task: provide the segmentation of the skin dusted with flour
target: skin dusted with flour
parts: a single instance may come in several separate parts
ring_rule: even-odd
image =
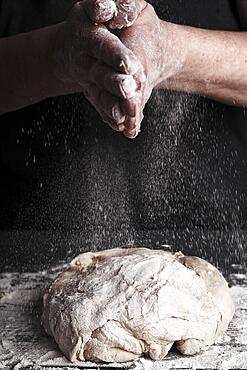
[[[180,253],[173,254],[160,250],[152,250],[144,248],[133,248],[131,249],[115,249],[94,253],[85,253],[80,255],[71,262],[70,267],[55,280],[44,297],[43,323],[48,334],[54,337],[60,349],[71,361],[120,362],[133,360],[145,354],[156,360],[164,359],[174,342],[180,352],[188,355],[197,353],[206,345],[211,345],[225,333],[234,313],[234,307],[226,281],[216,268],[198,257],[187,257]]]
[[[115,130],[123,133],[127,138],[135,138],[140,131],[144,108],[153,89],[171,90],[196,94],[228,104],[247,106],[246,89],[247,85],[246,60],[246,32],[215,31],[166,22],[158,17],[152,7],[142,0],[86,0],[77,2],[64,22],[37,30],[6,38],[0,39],[0,53],[6,57],[0,60],[1,81],[3,86],[0,102],[0,114],[10,112],[33,104],[50,97],[82,92],[100,114],[102,120]],[[246,15],[246,5],[243,1],[236,1],[244,26]],[[130,81],[133,88],[123,91]],[[101,78],[94,79],[95,69]]]

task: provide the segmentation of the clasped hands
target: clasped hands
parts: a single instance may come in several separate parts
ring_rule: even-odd
[[[141,0],[84,0],[76,3],[63,25],[62,31],[58,35],[55,48],[55,74],[63,80],[73,81],[80,85],[83,93],[96,109],[103,120],[113,129],[122,133],[129,138],[135,138],[140,131],[144,107],[151,94],[152,90],[159,84],[162,74],[163,59],[161,29],[161,23],[152,6]]]

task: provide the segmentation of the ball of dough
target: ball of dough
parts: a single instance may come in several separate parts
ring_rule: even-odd
[[[187,355],[199,352],[203,346],[212,344],[225,333],[234,313],[234,307],[227,283],[219,271],[209,263],[197,257],[188,257],[179,252],[174,254],[160,250],[152,250],[144,248],[106,250],[96,253],[83,253],[74,259],[67,270],[59,275],[44,296],[43,322],[47,333],[54,337],[60,349],[70,361],[121,362],[133,360],[145,354],[156,360],[164,358],[174,343],[180,352]]]

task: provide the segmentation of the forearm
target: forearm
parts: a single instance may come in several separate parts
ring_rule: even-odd
[[[178,68],[173,75],[167,78],[164,73],[162,81],[159,87],[169,89],[189,92],[201,95],[230,104],[242,106],[247,106],[247,33],[243,32],[232,32],[212,31],[183,26],[173,25],[169,24],[170,32],[170,43],[176,52],[176,59],[178,64]]]
[[[53,49],[55,45],[57,33],[62,24],[59,24],[54,26],[43,28],[32,32],[26,33],[11,37],[0,39],[0,108],[0,114],[19,109],[45,99],[49,97],[67,94],[79,91],[79,87],[71,83],[65,83],[61,81],[55,76],[54,71]]]

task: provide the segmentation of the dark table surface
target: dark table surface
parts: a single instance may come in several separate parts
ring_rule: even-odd
[[[40,315],[44,290],[75,254],[91,249],[100,249],[97,244],[92,247],[79,233],[69,233],[27,232],[1,232],[1,264],[5,271],[0,276],[0,370],[19,369],[50,370],[65,369],[98,368],[98,365],[90,363],[71,364],[62,356],[53,340],[45,334],[41,324]],[[173,237],[175,233],[166,231],[162,234],[155,231],[148,234],[133,234],[126,245],[131,246],[137,244],[170,250],[181,250],[185,253],[198,255],[207,259],[217,265],[228,280],[233,298],[236,306],[236,314],[223,341],[205,350],[198,355],[185,357],[173,351],[162,361],[156,362],[146,359],[141,359],[132,363],[124,364],[102,365],[108,368],[157,369],[247,369],[247,283],[246,256],[247,234],[242,231],[227,232],[223,233],[218,231],[205,232],[182,230]],[[101,249],[109,247],[106,240]],[[112,247],[122,245],[111,243]]]

